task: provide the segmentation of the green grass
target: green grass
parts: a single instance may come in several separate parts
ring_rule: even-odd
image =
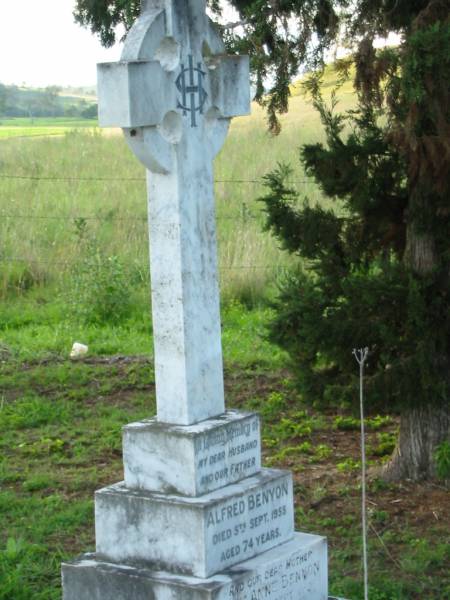
[[[8,140],[16,138],[40,138],[45,137],[62,136],[71,129],[67,127],[60,127],[42,126],[44,127],[34,126],[30,127],[24,126],[15,127],[11,126],[12,127],[0,128],[0,140]]]
[[[147,270],[146,194],[143,169],[130,154],[121,138],[78,132],[58,138],[9,141],[3,149],[0,177],[1,198],[0,203],[2,256],[24,261],[0,267],[0,295],[8,287],[22,286],[21,279],[28,277],[37,283],[58,279],[63,272],[71,271],[71,265],[63,265],[77,259],[75,229],[75,220],[86,217],[89,232],[109,255],[119,255],[128,264]],[[233,296],[238,288],[243,289],[243,296],[258,295],[289,260],[280,253],[274,240],[262,231],[261,207],[254,199],[264,191],[260,183],[233,183],[233,180],[259,180],[275,163],[262,164],[254,159],[254,146],[269,142],[255,126],[249,134],[233,133],[216,165],[216,179],[229,181],[216,184],[218,231],[222,287],[226,296]],[[81,181],[58,181],[51,177],[82,177]],[[1,175],[37,178],[32,180],[2,178]],[[314,187],[302,184],[305,191]],[[96,181],[95,177],[102,177],[107,181]],[[236,157],[237,148],[241,155]]]
[[[0,363],[0,375],[2,383],[0,418],[0,600],[60,599],[60,563],[82,552],[94,549],[93,496],[95,490],[122,478],[120,430],[123,424],[151,416],[155,411],[153,363],[145,359],[102,361],[91,358],[92,362],[64,360],[21,362],[11,359]],[[361,572],[361,543],[359,517],[360,490],[354,470],[341,469],[340,464],[356,462],[358,441],[350,448],[343,432],[336,430],[333,415],[319,415],[305,407],[275,359],[274,365],[243,360],[243,365],[234,363],[232,357],[240,356],[240,345],[258,346],[258,336],[251,333],[255,315],[241,308],[239,321],[244,330],[225,350],[227,400],[230,407],[260,411],[263,419],[263,461],[266,466],[292,469],[295,475],[296,528],[328,535],[330,557],[330,592],[355,600],[362,599]],[[445,567],[449,557],[445,522],[433,517],[431,510],[438,500],[425,496],[432,505],[416,522],[408,508],[395,517],[398,498],[408,502],[416,492],[412,484],[388,485],[374,479],[369,486],[369,547],[371,598],[382,600],[441,600],[446,596]],[[386,424],[383,432],[387,434],[391,425]]]
[[[0,303],[0,361],[3,356],[18,362],[52,359],[67,358],[73,343],[77,341],[88,345],[92,356],[107,356],[115,354],[130,355],[136,354],[151,356],[153,349],[153,345],[148,292],[137,301],[127,319],[120,324],[102,323],[85,324],[76,322],[68,311],[65,296],[55,300],[52,290],[43,289],[42,293],[35,291],[10,302]],[[247,311],[244,306],[235,301],[224,306],[222,312],[223,335],[222,339],[225,356],[229,364],[238,364],[242,367],[271,365],[275,368],[279,368],[287,361],[284,352],[266,342],[266,325],[271,313],[271,309],[263,306]],[[8,379],[3,379],[2,386],[7,385]]]

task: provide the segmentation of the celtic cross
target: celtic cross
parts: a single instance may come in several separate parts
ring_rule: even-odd
[[[155,371],[158,420],[185,426],[224,413],[224,401],[213,183],[213,159],[224,143],[231,117],[249,113],[249,70],[247,57],[225,55],[223,43],[205,11],[205,0],[144,0],[141,15],[128,34],[120,62],[98,65],[99,122],[104,127],[121,127],[131,149],[147,168]]]

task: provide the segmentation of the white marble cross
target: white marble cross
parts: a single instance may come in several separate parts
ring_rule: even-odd
[[[141,15],[128,34],[120,62],[98,65],[99,122],[102,127],[122,127],[128,144],[148,170],[148,182],[152,300],[157,408],[158,421],[185,425],[196,423],[225,412],[224,398],[213,184],[213,158],[224,143],[231,117],[248,113],[250,109],[249,68],[247,57],[225,55],[222,40],[205,12],[205,0],[144,0]]]

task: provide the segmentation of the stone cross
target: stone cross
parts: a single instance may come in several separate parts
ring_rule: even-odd
[[[120,61],[98,65],[99,122],[102,127],[121,127],[131,149],[147,168],[153,319],[157,412],[158,421],[188,426],[225,412],[224,397],[213,185],[213,159],[224,143],[231,117],[248,113],[250,108],[248,57],[225,55],[223,42],[205,11],[205,0],[143,0],[141,15],[128,34]]]

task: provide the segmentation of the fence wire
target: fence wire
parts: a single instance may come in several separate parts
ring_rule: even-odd
[[[40,265],[46,265],[66,267],[74,266],[79,263],[72,261],[67,261],[67,262],[25,258],[13,257],[0,257],[0,263],[30,263]],[[276,270],[285,271],[291,268],[289,265],[278,265],[274,264],[272,265],[246,265],[228,266],[219,266],[219,271],[250,270],[254,269],[257,270]]]
[[[5,219],[32,220],[46,220],[69,221],[88,221],[90,220],[104,222],[122,222],[134,221],[147,223],[148,219],[148,216],[136,217],[103,217],[90,215],[86,216],[75,215],[67,216],[32,215],[14,214],[5,214],[0,212],[0,217]],[[247,211],[246,213],[239,216],[225,215],[216,217],[216,220],[232,220],[245,222],[248,219],[258,219],[258,216]]]
[[[4,213],[0,212],[0,216],[4,219],[19,220],[32,220],[69,221],[134,222],[147,223],[147,216],[125,217],[116,217],[110,216],[106,217],[90,215],[66,215],[62,216],[29,214]],[[0,173],[0,179],[51,182],[146,182],[146,177],[85,177],[79,176],[69,177],[14,174]],[[75,262],[50,261],[17,257],[0,257],[0,263],[29,263],[41,265],[49,265],[57,267],[68,267],[75,266]],[[219,267],[219,271],[252,270],[286,270],[291,268],[287,265],[242,265],[226,267]],[[262,179],[214,179],[215,184],[233,184],[242,185],[247,184],[264,186]],[[258,219],[258,215],[246,210],[239,216],[217,216],[217,220],[233,220],[245,222],[247,220]],[[287,185],[305,184],[312,183],[311,179],[287,181]]]
[[[26,175],[0,174],[0,179],[24,180],[43,181],[66,181],[73,182],[77,181],[84,182],[95,182],[120,181],[129,182],[131,181],[146,182],[146,177],[71,177]],[[252,184],[265,185],[261,178],[259,179],[215,179],[213,183],[238,184]],[[308,180],[292,180],[285,183],[290,184],[303,184],[314,183],[312,179]]]

